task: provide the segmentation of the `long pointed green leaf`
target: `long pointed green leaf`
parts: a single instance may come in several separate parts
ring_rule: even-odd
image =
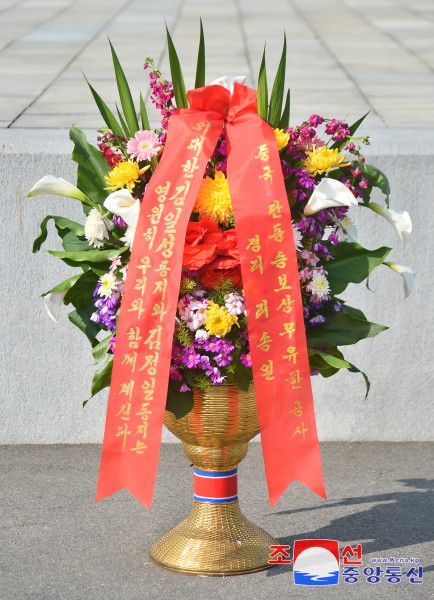
[[[109,39],[109,43],[111,48],[113,62],[120,100],[127,124],[132,135],[134,135],[139,129],[139,125],[130,89],[125,75],[113,46]]]
[[[350,135],[353,136],[354,134],[370,112],[369,110],[368,112],[355,122],[349,127]],[[342,149],[347,142],[346,138],[344,140],[336,142],[329,148],[333,149]]]
[[[371,385],[370,381],[366,373],[357,368],[356,366],[350,363],[352,365],[351,366],[348,370],[351,372],[355,373],[359,373],[363,376],[365,383],[366,386],[365,401],[368,397]]]
[[[74,144],[74,149],[72,154],[72,158],[77,164],[77,186],[88,193],[97,204],[102,204],[109,193],[109,192],[103,189],[108,186],[104,177],[110,169],[100,150],[88,142],[83,131],[73,125],[70,131],[70,138]]]
[[[142,128],[144,130],[150,130],[150,126],[148,117],[145,103],[141,91],[140,94],[140,109]]]
[[[286,33],[284,36],[284,41],[282,53],[279,65],[274,82],[270,99],[270,103],[268,119],[269,124],[273,127],[278,128],[281,117],[285,84],[286,62],[286,54],[287,50],[286,37]]]
[[[268,89],[266,67],[265,50],[265,46],[264,48],[258,77],[257,92],[257,102],[258,114],[265,120],[267,120],[268,112]]]
[[[199,88],[205,86],[205,42],[203,28],[202,19],[200,19],[200,39],[198,52],[196,73],[195,82],[195,88]]]
[[[113,363],[114,358],[113,355],[109,355],[106,362],[103,363],[95,372],[93,378],[91,389],[91,396],[83,405],[92,398],[99,392],[103,389],[110,386]]]
[[[78,236],[84,236],[84,230],[83,226],[75,222],[63,217],[59,216],[47,215],[41,223],[40,226],[41,231],[39,236],[35,240],[33,246],[33,253],[38,252],[45,241],[48,233],[47,228],[48,222],[53,219],[60,236],[62,230],[71,231]]]
[[[279,128],[284,130],[288,129],[289,125],[290,115],[290,90],[288,87],[285,104],[282,114],[281,119],[279,124]]]
[[[170,65],[172,82],[176,104],[177,108],[188,107],[188,102],[186,94],[186,90],[183,76],[178,56],[167,26],[166,25],[166,30]]]
[[[87,83],[93,96],[102,117],[107,125],[115,135],[119,137],[123,137],[122,129],[119,124],[114,115],[107,105],[89,82],[85,76],[85,78]]]
[[[116,107],[120,122],[127,138],[133,137],[133,133],[132,135],[131,133],[126,122],[121,113],[116,103]]]

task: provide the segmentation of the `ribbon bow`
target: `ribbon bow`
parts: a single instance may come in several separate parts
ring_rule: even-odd
[[[257,113],[257,93],[246,86],[235,82],[233,94],[219,85],[212,85],[187,92],[190,108],[179,109],[171,116],[164,154],[149,183],[143,199],[122,300],[97,492],[97,501],[125,487],[150,509],[160,448],[186,229],[206,168],[225,123],[228,153],[228,177],[236,227],[248,320],[248,328],[265,468],[271,507],[278,500],[292,480],[297,479],[325,498],[315,420],[297,262],[290,213],[274,131]]]

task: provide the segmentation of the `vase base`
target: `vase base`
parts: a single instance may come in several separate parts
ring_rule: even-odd
[[[241,512],[237,501],[220,504],[214,504],[194,501],[193,509],[187,518],[154,543],[149,554],[152,561],[164,568],[189,574],[215,576],[224,576],[242,574],[260,571],[269,568],[270,545],[277,544],[275,539],[259,527],[248,520]]]

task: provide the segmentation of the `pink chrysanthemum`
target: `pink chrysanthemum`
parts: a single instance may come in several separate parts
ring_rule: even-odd
[[[146,131],[140,130],[135,135],[135,137],[130,139],[127,144],[127,151],[131,158],[135,158],[139,161],[148,160],[157,155],[161,147],[159,137],[152,131],[144,130]]]

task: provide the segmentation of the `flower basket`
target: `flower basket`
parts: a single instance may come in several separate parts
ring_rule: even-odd
[[[376,167],[365,162],[362,149],[369,139],[356,134],[366,115],[351,125],[341,120],[312,115],[299,125],[290,125],[289,91],[285,90],[286,40],[272,89],[268,92],[264,51],[256,91],[245,84],[245,77],[222,78],[206,86],[204,36],[201,30],[195,86],[187,92],[174,43],[167,33],[172,81],[166,80],[151,58],[146,59],[152,101],[162,113],[161,127],[151,128],[142,94],[137,109],[115,50],[111,47],[120,101],[117,117],[89,83],[89,87],[106,125],[99,130],[97,149],[75,125],[70,133],[77,170],[77,186],[53,176],[43,177],[27,195],[54,194],[74,198],[83,205],[83,224],[52,215],[45,218],[33,249],[39,251],[46,238],[48,222],[53,219],[64,249],[50,253],[76,269],[75,274],[43,294],[49,314],[57,322],[62,304],[73,307],[68,319],[88,337],[97,366],[91,388],[91,397],[110,386],[97,501],[125,487],[147,506],[151,507],[163,422],[183,441],[184,450],[195,466],[195,495],[193,513],[152,547],[151,558],[169,569],[208,574],[233,574],[267,568],[271,537],[250,522],[240,513],[236,493],[236,468],[247,450],[247,442],[260,430],[271,506],[295,478],[325,497],[310,380],[311,376],[331,377],[342,369],[360,374],[359,369],[345,359],[341,348],[380,333],[385,327],[369,321],[359,309],[347,305],[342,296],[349,284],[360,284],[381,264],[403,276],[405,295],[411,291],[413,275],[410,269],[387,260],[391,247],[368,249],[356,241],[356,221],[369,209],[389,221],[405,244],[411,232],[411,220],[407,212],[390,208],[388,178]],[[383,194],[385,203],[372,202],[371,195],[375,188]]]

